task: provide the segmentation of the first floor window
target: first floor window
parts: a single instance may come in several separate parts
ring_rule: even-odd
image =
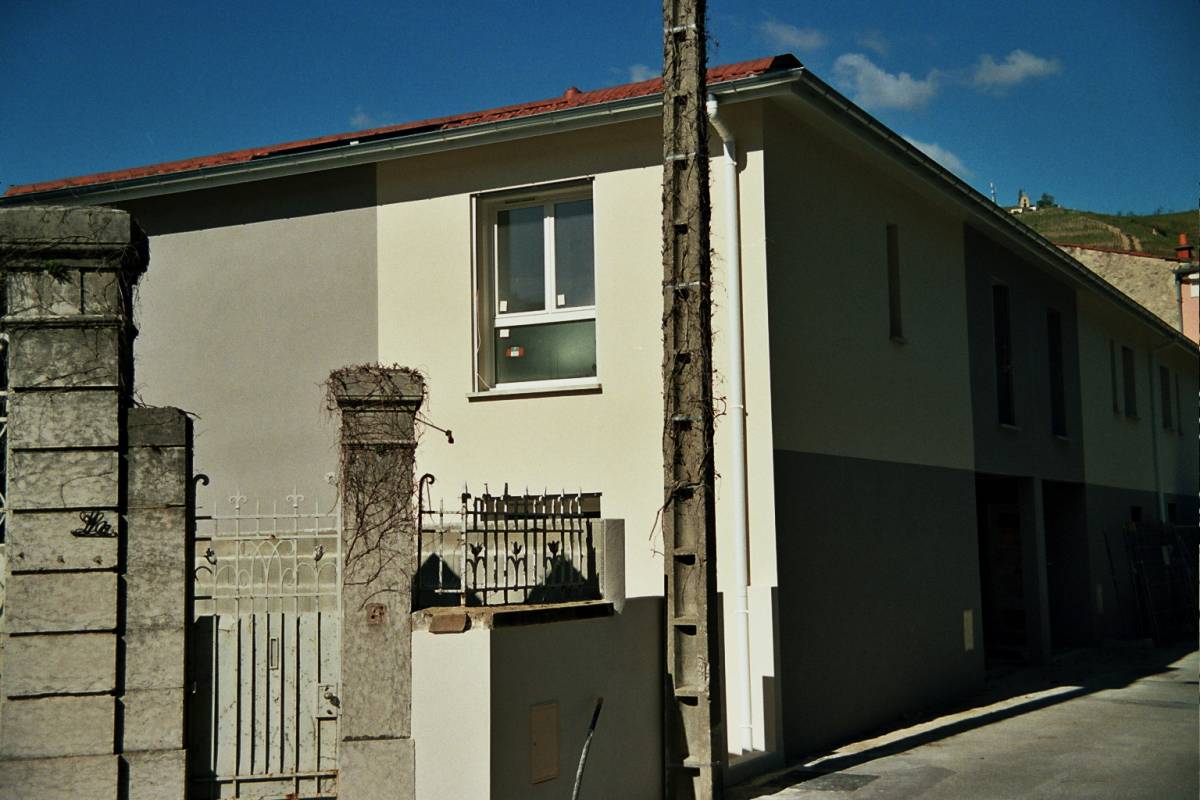
[[[575,183],[531,191],[478,197],[477,209],[479,247],[476,276],[477,348],[477,376],[480,389],[545,386],[549,388],[585,382],[596,377],[596,317],[593,212],[590,184]]]

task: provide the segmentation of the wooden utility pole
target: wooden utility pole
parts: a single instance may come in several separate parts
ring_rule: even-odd
[[[663,523],[666,606],[665,777],[667,798],[712,798],[721,796],[724,739],[716,642],[716,576],[710,299],[709,184],[707,146],[705,0],[664,0],[663,141],[664,390],[665,412],[663,444],[665,493]]]

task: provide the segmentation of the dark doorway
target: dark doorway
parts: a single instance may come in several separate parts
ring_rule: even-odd
[[[1094,639],[1092,586],[1085,515],[1083,486],[1079,484],[1045,481],[1043,485],[1047,582],[1051,645],[1054,650],[1061,650],[1090,643]]]
[[[977,506],[984,652],[989,667],[999,662],[1023,661],[1027,659],[1028,623],[1026,611],[1020,510],[1017,478],[979,476],[977,480]]]

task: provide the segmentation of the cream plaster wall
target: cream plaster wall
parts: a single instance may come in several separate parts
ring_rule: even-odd
[[[661,158],[658,120],[541,138],[535,147],[520,142],[379,165],[379,336],[381,361],[416,366],[426,374],[430,393],[423,415],[436,425],[454,430],[453,446],[435,431],[424,434],[418,453],[418,468],[438,476],[433,493],[453,508],[465,482],[472,492],[500,491],[507,480],[512,491],[573,490],[602,491],[604,516],[626,519],[627,593],[632,597],[661,594],[663,581],[657,513],[662,501],[661,442]],[[596,254],[598,394],[468,400],[472,384],[472,193],[585,177],[593,178]],[[762,160],[759,104],[741,104],[724,110],[739,137],[748,415],[752,591],[756,704],[761,704],[763,677],[774,673],[770,595],[775,582],[774,510]],[[719,156],[712,161],[715,397],[724,399],[729,359],[725,296],[723,173]],[[729,563],[731,543],[727,485],[718,478],[718,563]],[[730,474],[727,426],[718,418],[715,448],[718,475]],[[718,587],[728,598],[733,575],[721,570]]]
[[[818,119],[800,115],[802,111],[778,107],[766,116],[766,188],[768,268],[772,319],[772,389],[777,449],[965,469],[974,468],[962,218],[889,171],[882,158],[867,148],[851,149],[835,140]],[[898,224],[904,345],[890,340],[885,225]]]
[[[1092,293],[1078,293],[1083,407],[1085,476],[1088,484],[1151,491],[1155,490],[1152,434],[1156,435],[1163,492],[1190,495],[1197,491],[1197,422],[1196,418],[1197,354],[1175,346],[1156,352],[1154,370],[1151,374],[1150,352],[1167,340],[1128,313]],[[1119,402],[1124,409],[1121,346],[1133,347],[1135,354],[1138,419],[1130,419],[1112,410],[1112,380],[1109,355],[1109,340],[1115,340]],[[1161,426],[1157,366],[1164,363],[1180,380],[1181,429],[1164,430]],[[1154,404],[1151,400],[1151,377],[1154,381]]]
[[[140,331],[135,343],[135,390],[150,405],[177,406],[195,415],[195,470],[209,475],[213,484],[200,495],[201,504],[230,511],[224,499],[238,490],[249,498],[284,504],[295,486],[306,498],[306,505],[318,498],[327,509],[336,495],[325,475],[336,468],[336,422],[325,413],[323,384],[332,368],[375,360],[375,209],[366,208],[152,235],[150,265],[138,288],[135,321]]]
[[[415,629],[412,634],[412,736],[415,742],[416,782],[416,800],[448,800],[452,798],[491,798],[490,766],[491,762],[492,688],[489,677],[492,645],[491,630],[476,627],[461,634],[445,635]]]

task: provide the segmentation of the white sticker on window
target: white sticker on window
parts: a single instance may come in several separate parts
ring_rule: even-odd
[[[499,338],[509,338],[510,330],[505,328],[499,329]]]
[[[565,294],[557,294],[557,305],[561,307],[566,305],[566,298]]]
[[[499,300],[499,312],[507,312],[507,305],[508,305],[506,300]]]

